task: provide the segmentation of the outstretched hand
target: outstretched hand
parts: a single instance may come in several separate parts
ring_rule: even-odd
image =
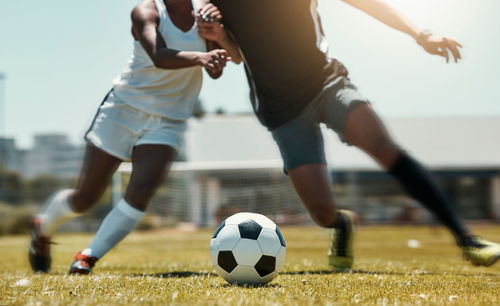
[[[450,51],[456,63],[461,58],[459,48],[463,48],[461,44],[449,38],[435,35],[431,35],[426,37],[422,41],[418,41],[422,46],[428,53],[441,56],[445,58],[447,63],[449,62],[449,57],[450,57],[449,53]]]

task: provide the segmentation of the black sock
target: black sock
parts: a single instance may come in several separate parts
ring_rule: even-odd
[[[415,160],[405,153],[402,152],[395,163],[389,171],[402,184],[404,188],[411,196],[436,215],[440,221],[450,229],[455,236],[458,244],[463,245],[464,238],[469,234],[469,230],[459,216],[454,207],[452,202],[444,193],[433,180],[427,170]]]

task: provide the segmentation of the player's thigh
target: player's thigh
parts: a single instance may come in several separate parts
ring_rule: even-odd
[[[382,141],[389,142],[393,142],[383,122],[370,105],[361,105],[352,111],[348,116],[345,128],[344,135],[346,141],[351,144],[362,148],[366,148],[372,146],[377,143]]]
[[[93,202],[100,197],[108,185],[114,173],[117,169],[121,162],[121,159],[109,154],[93,145],[88,143],[86,147],[84,158],[79,177],[76,186],[76,192],[80,202]],[[86,200],[81,198],[86,198]]]
[[[347,120],[344,135],[345,141],[363,150],[375,158],[382,166],[387,168],[390,167],[399,155],[400,149],[392,139],[383,122],[375,112],[370,105],[366,104],[358,107],[352,111]]]
[[[167,174],[171,164],[175,159],[178,153],[184,145],[184,133],[187,127],[187,123],[182,120],[173,120],[163,117],[151,115],[148,122],[146,132],[138,139],[133,148],[131,158],[133,168],[128,190],[130,191],[140,189],[144,191],[153,190],[160,184]]]
[[[170,146],[158,144],[145,144],[134,147],[132,154],[132,172],[127,190],[127,194],[132,193],[136,195],[150,197],[162,182],[167,174],[172,162],[174,161],[177,155],[177,150]]]

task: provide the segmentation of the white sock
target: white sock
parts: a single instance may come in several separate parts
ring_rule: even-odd
[[[62,190],[54,194],[47,202],[42,211],[38,216],[43,220],[40,225],[40,231],[43,236],[51,236],[57,228],[62,224],[80,215],[80,214],[73,211],[68,201],[68,196],[74,191],[71,189],[65,189],[67,190]]]
[[[131,206],[122,198],[118,203],[107,215],[100,226],[94,238],[88,247],[81,252],[84,255],[100,258],[103,256],[117,244],[134,229],[145,213]]]

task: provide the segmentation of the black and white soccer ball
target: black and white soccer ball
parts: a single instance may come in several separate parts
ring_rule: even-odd
[[[229,283],[254,285],[267,283],[276,277],[283,266],[286,252],[286,243],[279,229],[273,221],[266,217],[260,214],[244,212],[232,215],[222,222],[215,232],[210,243],[210,251],[212,262],[217,273]]]

